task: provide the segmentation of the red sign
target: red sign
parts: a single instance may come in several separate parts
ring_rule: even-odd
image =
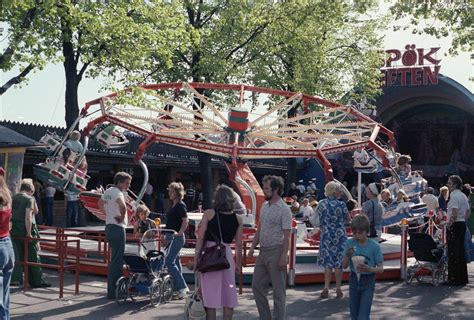
[[[410,85],[413,86],[433,84],[438,84],[438,78],[441,60],[435,59],[433,56],[441,47],[431,48],[426,53],[424,48],[416,48],[415,44],[405,45],[405,51],[401,51],[397,49],[391,49],[384,51],[387,55],[384,66],[381,68],[384,85],[389,86],[397,85],[406,86]]]

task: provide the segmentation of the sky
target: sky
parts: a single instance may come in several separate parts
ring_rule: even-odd
[[[30,73],[28,83],[10,89],[0,97],[0,118],[5,120],[65,127],[64,97],[65,87],[64,70],[62,64],[53,65],[49,64],[43,70]],[[473,63],[468,52],[462,52],[457,56],[444,56],[448,53],[450,38],[439,39],[426,35],[414,35],[407,31],[399,31],[397,32],[386,32],[384,40],[384,49],[395,49],[404,50],[406,44],[416,44],[417,48],[441,47],[435,58],[442,59],[440,73],[455,80],[472,92],[474,88],[474,83],[468,79],[474,76],[474,70]],[[108,80],[104,78],[90,79],[84,78],[79,87],[79,107],[82,108],[86,102],[95,99],[108,93],[100,90]],[[6,72],[0,76],[0,80],[2,84],[16,74],[12,72]],[[0,43],[0,47],[5,43]]]

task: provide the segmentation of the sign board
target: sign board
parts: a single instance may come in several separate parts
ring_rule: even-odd
[[[384,65],[381,69],[384,86],[392,86],[396,85],[403,86],[408,86],[431,85],[438,84],[438,78],[441,61],[432,56],[440,49],[440,47],[436,47],[428,49],[420,48],[416,48],[416,44],[407,44],[404,51],[396,49],[385,50],[386,56]]]

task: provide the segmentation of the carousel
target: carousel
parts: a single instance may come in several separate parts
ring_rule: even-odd
[[[87,190],[88,175],[82,165],[90,141],[94,140],[106,148],[123,148],[128,142],[125,132],[131,132],[144,138],[135,154],[135,160],[145,173],[142,187],[136,194],[130,191],[126,201],[130,218],[143,197],[148,181],[148,169],[142,159],[152,143],[162,143],[207,153],[222,159],[234,188],[247,207],[246,238],[250,242],[259,220],[259,210],[264,201],[263,192],[246,161],[253,159],[292,158],[316,158],[324,170],[326,182],[334,180],[330,162],[326,159],[329,155],[346,152],[354,152],[354,167],[360,174],[381,171],[389,172],[389,177],[381,182],[394,193],[401,189],[410,195],[410,202],[387,209],[384,218],[384,226],[397,225],[402,218],[417,219],[426,213],[426,207],[419,203],[419,194],[426,186],[426,182],[419,173],[410,173],[402,176],[397,169],[397,154],[393,148],[395,144],[392,132],[354,108],[307,94],[241,85],[179,82],[145,85],[104,96],[86,103],[78,118],[64,137],[48,132],[42,139],[47,160],[35,166],[35,175],[42,181],[52,185],[61,191],[77,193],[85,208],[100,219],[105,220],[104,214],[98,209],[98,201],[105,189]],[[297,236],[297,254],[296,263],[312,262],[300,269],[303,276],[309,273],[310,277],[301,277],[301,283],[321,278],[315,274],[321,272],[315,265],[318,246],[318,232],[296,222]],[[87,122],[83,131],[83,148],[81,152],[74,152],[67,148],[66,140],[77,124]],[[393,238],[394,243],[386,253],[392,255],[399,251],[399,239]],[[251,260],[244,268],[244,274],[251,278]],[[348,190],[340,183],[346,198],[353,198]],[[192,218],[199,220],[201,213],[191,213]]]

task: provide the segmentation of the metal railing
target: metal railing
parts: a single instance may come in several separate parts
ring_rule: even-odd
[[[70,270],[75,271],[75,294],[79,294],[79,287],[80,279],[79,264],[80,242],[79,240],[73,240],[61,239],[57,237],[54,239],[49,239],[26,237],[12,237],[12,239],[23,241],[24,251],[23,260],[16,260],[14,264],[22,264],[24,271],[23,290],[26,292],[28,288],[29,267],[33,266],[54,269],[58,270],[59,276],[59,298],[63,298],[64,288],[64,277],[65,271]],[[43,244],[52,243],[56,249],[55,254],[57,256],[57,264],[38,262],[33,262],[29,261],[29,247],[31,242],[37,242],[40,247],[43,242]],[[41,257],[51,258],[51,255],[47,255],[39,250],[38,255]],[[75,252],[75,257],[68,254],[71,250]],[[70,247],[69,244],[73,244],[73,247]]]

